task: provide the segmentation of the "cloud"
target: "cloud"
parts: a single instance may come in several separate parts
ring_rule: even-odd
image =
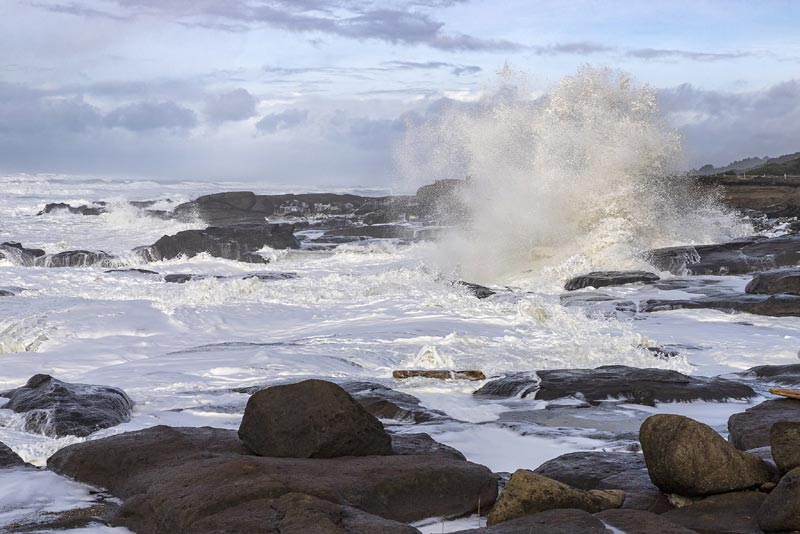
[[[197,125],[197,118],[195,112],[170,101],[142,101],[116,108],[107,114],[105,118],[105,124],[110,127],[117,127],[137,132],[162,129],[167,130],[180,130],[191,129]]]
[[[638,48],[626,51],[625,55],[629,57],[641,59],[652,60],[684,59],[688,60],[709,62],[736,59],[752,56],[752,52],[739,51],[731,52],[720,52],[692,51],[673,49]]]
[[[462,65],[445,62],[437,61],[418,62],[414,61],[390,61],[382,63],[388,70],[426,70],[449,69],[451,73],[457,76],[476,74],[482,71],[482,67],[471,65]]]
[[[532,50],[538,55],[559,55],[564,54],[587,55],[602,53],[614,52],[618,48],[598,43],[586,42],[567,42],[541,46],[532,47]]]
[[[261,132],[267,134],[272,134],[284,130],[296,127],[306,122],[308,117],[308,111],[301,109],[290,109],[284,111],[266,115],[256,124],[256,128]]]
[[[213,122],[238,121],[247,119],[256,115],[256,109],[257,99],[248,91],[242,88],[238,88],[229,92],[209,96],[206,102],[205,115]]]
[[[11,136],[24,136],[42,133],[47,135],[79,133],[100,125],[102,121],[102,114],[99,109],[88,103],[81,96],[56,96],[21,85],[0,83],[0,134]]]

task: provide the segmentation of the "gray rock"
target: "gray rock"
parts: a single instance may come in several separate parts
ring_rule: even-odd
[[[784,476],[775,488],[767,495],[758,511],[758,524],[763,531],[769,533],[795,531],[800,530],[800,468],[795,468]]]
[[[391,434],[392,452],[396,455],[410,455],[433,454],[449,457],[458,460],[466,460],[463,454],[455,448],[445,445],[436,441],[427,433],[415,433],[411,434]]]
[[[747,285],[745,289],[746,293],[751,294],[787,294],[800,295],[800,268],[788,268],[758,273],[755,274],[752,279]]]
[[[640,439],[650,478],[662,491],[687,496],[703,496],[757,487],[771,479],[771,471],[760,457],[737,450],[710,427],[684,416],[665,414],[657,414],[645,420],[640,430]]]
[[[102,251],[72,250],[50,255],[40,256],[35,259],[34,264],[37,266],[58,268],[63,267],[90,267],[94,266],[105,267],[111,267],[115,264],[116,258],[112,255]]]
[[[600,512],[594,515],[606,524],[618,529],[626,534],[696,534],[696,532],[674,523],[657,514],[640,510],[614,509]]]
[[[27,266],[32,266],[39,257],[45,256],[45,251],[40,249],[32,249],[26,248],[18,242],[5,242],[0,245],[0,259],[6,259],[16,265]]]
[[[651,283],[660,280],[660,277],[656,274],[644,271],[598,271],[572,278],[565,283],[565,290],[572,291],[588,287],[600,288],[601,287],[621,285],[633,283]]]
[[[422,423],[430,421],[448,419],[447,415],[443,412],[423,407],[419,399],[409,394],[396,391],[380,384],[368,382],[345,382],[340,385],[363,407],[371,414],[378,418],[405,422]]]
[[[555,509],[522,517],[504,522],[490,527],[459,531],[454,534],[609,534],[604,523],[583,510],[573,509]]]
[[[657,402],[685,402],[697,400],[717,401],[755,397],[756,393],[747,385],[720,378],[692,377],[674,371],[659,369],[645,369],[616,365],[587,369],[544,370],[533,373],[519,373],[491,381],[475,392],[478,396],[525,397],[535,392],[536,400],[552,400],[568,397],[578,397],[591,402],[612,399],[653,406]]]
[[[800,363],[796,364],[774,365],[765,365],[753,367],[747,370],[737,374],[744,378],[751,379],[773,384],[786,385],[800,385]]]
[[[1,408],[24,414],[26,431],[57,437],[69,435],[84,437],[98,430],[114,426],[129,421],[133,403],[121,389],[105,386],[66,383],[41,373],[30,378],[26,385],[2,394],[10,400]]]
[[[0,443],[0,468],[16,467],[26,465],[26,463],[12,450],[8,446],[1,442]]]
[[[712,309],[729,313],[738,312],[769,316],[800,316],[800,296],[783,294],[775,295],[733,295],[697,298],[688,300],[677,300],[653,299],[642,302],[639,306],[639,312],[652,312],[667,311],[679,309]]]
[[[770,445],[769,437],[772,425],[779,422],[800,422],[800,400],[786,399],[776,399],[763,402],[743,412],[732,415],[728,421],[729,440],[737,449],[746,450]]]
[[[761,534],[756,518],[759,509],[764,501],[765,497],[763,493],[753,491],[751,492],[736,492],[712,496],[690,505],[679,508],[665,513],[660,516],[671,522],[685,527],[701,534]]]
[[[549,478],[537,474],[529,470],[520,469],[514,472],[488,516],[488,525],[493,525],[528,515],[555,509],[571,508],[583,510],[592,513],[608,509],[621,507],[625,498],[624,492],[617,490],[593,490],[587,491],[575,488]]]
[[[800,422],[778,422],[771,427],[770,434],[771,451],[776,465],[781,473],[786,473],[800,466]]]
[[[101,206],[92,206],[82,205],[74,207],[66,203],[48,203],[42,210],[37,213],[38,216],[56,211],[66,211],[72,214],[77,214],[87,216],[97,216],[107,211],[105,207]]]
[[[271,387],[254,394],[248,400],[238,435],[250,449],[261,456],[308,458],[332,458],[346,456],[386,455],[392,453],[391,439],[377,419],[369,413],[338,385],[323,380],[307,380],[298,383]]]

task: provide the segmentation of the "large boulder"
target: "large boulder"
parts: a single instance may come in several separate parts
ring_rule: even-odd
[[[647,418],[640,428],[640,440],[651,481],[664,492],[688,496],[705,496],[757,487],[771,479],[771,471],[760,457],[737,450],[709,426],[680,415],[658,414]]]
[[[787,268],[765,272],[756,273],[747,285],[745,289],[746,293],[753,294],[787,294],[800,295],[800,268]]]
[[[800,422],[800,400],[786,399],[775,399],[763,402],[743,412],[732,415],[728,421],[729,440],[734,447],[741,450],[747,450],[770,445],[770,430],[775,423],[782,422]]]
[[[1,394],[10,400],[1,408],[24,414],[26,431],[57,437],[70,435],[82,437],[87,436],[98,430],[114,426],[129,421],[133,404],[127,395],[120,389],[106,386],[66,383],[44,374],[32,376],[24,386]]]
[[[588,287],[600,288],[601,287],[621,285],[633,283],[650,283],[658,281],[661,278],[656,274],[644,271],[598,271],[572,278],[565,283],[565,290],[572,291]]]
[[[765,499],[758,512],[758,524],[763,531],[768,533],[796,531],[800,530],[800,466],[787,473]]]
[[[783,294],[773,295],[749,295],[745,294],[724,295],[681,300],[657,299],[649,299],[639,304],[639,311],[644,312],[670,311],[680,309],[712,309],[728,313],[737,312],[776,317],[785,316],[800,316],[800,296]]]
[[[667,520],[662,516],[649,512],[640,510],[620,509],[612,509],[597,513],[594,517],[601,520],[606,524],[626,534],[696,534],[696,531],[684,527]]]
[[[15,467],[22,466],[26,463],[12,450],[8,446],[1,442],[0,443],[0,468]]]
[[[266,263],[267,259],[256,253],[265,247],[276,249],[295,249],[301,247],[294,235],[294,226],[289,224],[243,223],[224,227],[210,227],[200,230],[185,230],[171,236],[163,236],[151,246],[135,249],[147,261],[155,261],[171,259],[184,255],[190,258],[204,252],[212,256],[250,263]]]
[[[781,473],[785,473],[795,468],[800,467],[800,422],[778,422],[771,427],[770,433],[771,453],[777,467]]]
[[[486,528],[481,528],[459,531],[453,534],[610,534],[603,522],[585,511],[577,509],[556,509],[529,515],[503,522]]]
[[[685,527],[701,534],[761,534],[756,518],[758,511],[765,499],[765,494],[754,491],[747,492],[737,492],[715,495],[686,506],[680,507],[659,516],[671,522]]]
[[[253,501],[278,498],[289,493],[301,493],[395,521],[409,522],[435,516],[457,516],[474,512],[479,505],[489,508],[497,496],[497,479],[487,468],[440,453],[311,459],[265,457],[253,455],[239,440],[235,431],[212,428],[176,428],[160,426],[76,444],[60,450],[48,460],[48,468],[81,482],[105,488],[124,501],[118,522],[130,526],[137,532],[195,532],[194,525],[205,518]]]
[[[743,384],[720,378],[692,377],[674,371],[661,369],[646,369],[617,365],[599,367],[595,369],[575,369],[545,370],[534,373],[519,373],[491,381],[475,392],[478,396],[525,397],[534,393],[537,400],[553,400],[568,397],[576,397],[591,401],[602,401],[610,398],[651,406],[658,402],[685,402],[699,400],[718,401],[756,397],[756,393],[750,387]]]
[[[625,500],[622,507],[626,509],[643,510],[660,513],[673,508],[667,497],[650,480],[643,455],[635,453],[588,451],[564,454],[544,463],[534,470],[535,473],[558,481],[573,487],[584,490],[605,489],[619,489],[625,491]]]
[[[307,380],[298,383],[271,387],[253,394],[248,401],[239,430],[239,437],[255,453],[264,456],[307,458],[332,458],[344,456],[386,455],[392,452],[391,439],[377,419],[369,413],[338,385],[323,380]]]
[[[619,490],[581,490],[527,470],[521,469],[514,472],[488,516],[488,524],[493,525],[528,515],[555,509],[574,508],[593,513],[608,509],[621,507],[625,498],[624,492]]]

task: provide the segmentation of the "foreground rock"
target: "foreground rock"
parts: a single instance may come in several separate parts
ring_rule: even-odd
[[[772,295],[729,295],[680,300],[652,299],[640,303],[639,312],[650,312],[667,311],[679,309],[713,309],[729,313],[740,312],[768,316],[800,316],[800,296],[784,294]]]
[[[289,493],[300,493],[392,520],[409,522],[435,516],[457,516],[475,512],[479,501],[484,508],[489,508],[497,496],[497,479],[487,468],[442,454],[370,456],[323,459],[280,458],[255,456],[239,441],[235,431],[211,428],[175,428],[159,426],[144,430],[68,446],[49,459],[47,467],[82,482],[106,488],[124,501],[118,521],[138,532],[180,533],[197,532],[193,525],[243,505],[263,499],[276,499]],[[232,532],[261,532],[256,523],[249,528]]]
[[[760,457],[737,450],[723,439],[718,433],[708,426],[683,416],[667,414],[657,414],[646,419],[640,428],[640,440],[650,477],[654,484],[666,493],[675,493],[685,496],[704,496],[758,487],[771,479],[771,471]]]
[[[248,223],[224,227],[211,227],[201,230],[184,230],[172,236],[164,236],[151,246],[135,249],[147,261],[157,261],[175,258],[184,255],[190,258],[204,252],[216,257],[251,263],[267,263],[266,259],[256,253],[265,247],[276,249],[297,249],[300,245],[294,235],[294,226],[289,224]]]
[[[667,520],[663,517],[650,512],[635,510],[611,509],[597,513],[595,517],[626,534],[696,534],[696,531],[691,530]]]
[[[622,506],[625,496],[624,492],[617,490],[580,490],[528,470],[520,469],[513,474],[488,516],[488,524],[493,525],[527,515],[555,509],[573,508],[593,513]]]
[[[778,422],[771,427],[770,432],[771,453],[775,463],[780,473],[786,473],[800,466],[800,422]]]
[[[712,496],[689,505],[665,513],[659,517],[702,534],[761,534],[757,520],[758,511],[765,499],[765,494],[754,491],[747,492],[736,492]]]
[[[747,284],[745,291],[749,294],[785,294],[800,295],[800,268],[789,268],[759,273],[755,274],[751,281]]]
[[[602,521],[582,510],[574,509],[557,509],[530,515],[500,523],[491,527],[459,531],[455,534],[579,534],[608,534],[608,531]]]
[[[133,403],[121,389],[105,386],[66,383],[44,374],[39,374],[30,378],[25,386],[0,394],[10,400],[1,408],[24,414],[26,431],[56,437],[71,435],[83,437],[101,429],[111,427],[129,421]]]
[[[770,533],[796,531],[800,530],[800,468],[795,468],[783,477],[779,483],[765,499],[758,512],[758,524],[763,531]]]
[[[584,490],[607,489],[618,489],[625,491],[625,499],[622,508],[660,513],[673,508],[664,494],[650,480],[643,455],[635,453],[590,451],[565,454],[546,462],[534,470],[535,473],[558,481],[573,487]]]
[[[763,402],[743,412],[732,415],[728,421],[729,440],[733,446],[740,450],[747,450],[770,445],[770,430],[775,423],[784,422],[800,422],[800,400],[786,399],[776,399]]]
[[[1,442],[0,443],[0,468],[16,467],[25,465],[25,462],[12,450],[8,446]]]
[[[568,397],[577,397],[591,402],[615,399],[651,406],[656,402],[685,402],[699,400],[716,401],[751,398],[757,395],[749,386],[721,378],[691,377],[674,371],[659,369],[644,369],[625,366],[602,366],[595,369],[544,370],[533,373],[519,373],[491,381],[475,392],[478,396],[526,397],[534,393],[537,400],[553,400]]]
[[[647,260],[658,269],[665,270],[677,275],[737,275],[789,266],[793,267],[800,264],[800,235],[791,234],[774,238],[758,237],[736,240],[728,243],[709,245],[673,247],[653,250],[646,254]]]
[[[573,278],[567,281],[565,285],[565,290],[572,291],[588,287],[600,288],[601,287],[621,285],[633,283],[651,283],[660,280],[660,277],[653,273],[642,271],[597,271]]]
[[[258,455],[265,456],[305,458],[331,458],[347,456],[387,455],[392,453],[391,439],[377,419],[370,414],[338,385],[323,380],[307,380],[299,383],[271,387],[254,394],[248,401],[238,434],[245,445]]]

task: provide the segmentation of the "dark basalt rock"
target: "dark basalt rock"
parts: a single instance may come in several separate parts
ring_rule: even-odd
[[[800,530],[800,466],[787,473],[773,490],[767,495],[758,511],[757,518],[759,527],[765,532],[769,533],[776,532],[794,532]]]
[[[5,242],[0,245],[0,259],[7,259],[16,265],[29,266],[33,266],[36,259],[45,255],[45,251],[40,249],[34,249],[26,248],[18,242]]]
[[[133,403],[121,389],[105,386],[66,383],[44,374],[39,374],[30,378],[25,386],[0,394],[10,400],[2,408],[25,414],[25,429],[29,432],[39,433],[54,437],[70,435],[82,437],[87,436],[98,430],[114,426],[129,421]]]
[[[476,511],[479,500],[483,509],[490,508],[497,495],[497,479],[487,468],[451,457],[446,453],[403,455],[347,457],[324,459],[262,457],[253,455],[238,439],[235,431],[212,428],[175,428],[159,426],[144,430],[76,444],[60,450],[47,461],[50,469],[79,481],[108,489],[112,494],[125,500],[117,521],[139,532],[170,533],[196,532],[195,525],[206,518],[261,499],[276,499],[290,493],[301,493],[395,521],[409,522],[435,516],[442,517],[465,515]]]
[[[55,211],[60,211],[65,210],[72,214],[76,214],[88,216],[97,216],[107,211],[104,207],[99,207],[83,205],[74,207],[66,203],[49,203],[45,205],[44,209],[38,212],[37,217]]]
[[[13,292],[5,290],[0,289],[0,297],[7,297],[16,295]]]
[[[667,520],[662,516],[649,512],[640,510],[620,509],[601,511],[593,516],[626,534],[696,534],[696,531],[691,530]]]
[[[640,303],[639,311],[646,312],[654,312],[681,309],[713,309],[729,313],[740,312],[769,316],[800,316],[800,296],[783,294],[767,296],[763,295],[747,295],[743,294],[717,297],[704,297],[688,300],[648,300]]]
[[[565,290],[572,291],[588,287],[600,288],[600,287],[621,285],[633,283],[652,283],[660,280],[660,277],[653,273],[642,271],[598,271],[572,278],[565,283]]]
[[[185,273],[180,273],[164,275],[163,280],[168,283],[175,283],[180,284],[192,281],[202,280],[210,278],[221,280],[233,280],[258,279],[262,281],[270,281],[294,279],[298,277],[296,273],[288,272],[264,272],[262,273],[252,273],[244,275],[227,276],[215,275],[208,275]]]
[[[409,455],[432,454],[443,456],[458,460],[467,460],[461,452],[454,448],[440,443],[434,440],[429,434],[423,433],[415,433],[413,434],[391,434],[392,450],[394,455]]]
[[[475,392],[475,395],[509,397],[518,396],[523,398],[534,393],[537,400],[552,400],[568,397],[577,397],[592,402],[615,399],[652,406],[657,402],[686,402],[698,400],[721,401],[731,399],[742,399],[755,397],[756,393],[746,385],[720,378],[695,377],[684,375],[675,371],[659,369],[644,369],[625,366],[602,366],[595,369],[542,370],[535,373],[519,373],[491,381]]]
[[[646,419],[640,428],[640,440],[649,475],[654,484],[666,493],[674,493],[685,496],[704,496],[754,488],[758,487],[772,479],[772,472],[760,457],[736,449],[722,438],[716,431],[704,424],[683,416],[667,414],[657,414]]]
[[[136,249],[146,261],[155,261],[175,258],[183,255],[191,257],[204,252],[217,257],[251,263],[267,263],[266,259],[255,253],[266,246],[276,249],[299,248],[300,244],[293,234],[294,226],[289,224],[250,223],[224,227],[209,227],[203,230],[188,230],[179,232],[172,236],[164,236],[151,246]]]
[[[467,289],[474,296],[479,299],[484,299],[496,294],[496,291],[489,288],[481,285],[463,281],[456,281],[452,285],[463,287]]]
[[[722,244],[674,247],[652,250],[645,254],[646,259],[660,270],[665,270],[677,275],[734,275],[798,265],[800,261],[800,235],[791,234],[773,238],[757,237],[737,240]]]
[[[485,528],[481,528],[459,531],[453,534],[609,534],[608,530],[601,521],[586,511],[575,509],[557,509],[529,515]]]
[[[737,374],[743,378],[759,380],[768,383],[784,385],[800,385],[800,363],[796,364],[776,365],[767,365],[757,366]]]
[[[427,378],[441,380],[461,380],[478,381],[485,380],[486,376],[482,371],[476,370],[454,370],[440,369],[436,370],[428,369],[407,369],[403,370],[395,370],[392,374],[393,378],[400,380],[414,378]]]
[[[339,386],[333,383],[321,380],[308,380],[297,383],[271,387],[253,394],[248,401],[239,430],[239,437],[256,454],[263,456],[304,458],[332,458],[344,456],[386,455],[392,453],[391,439],[377,419],[369,413]]]
[[[643,510],[658,513],[673,509],[667,498],[650,480],[643,455],[637,453],[589,451],[565,454],[546,462],[534,470],[534,472],[576,488],[585,490],[604,489],[619,489],[624,491],[626,496],[623,505],[624,509]]]
[[[728,420],[729,442],[739,450],[747,450],[770,445],[769,439],[771,427],[777,422],[800,422],[800,400],[786,399],[776,399],[763,402],[743,412],[732,415]]]
[[[756,518],[758,511],[765,498],[765,494],[755,491],[737,492],[712,496],[690,505],[675,509],[659,516],[664,519],[687,528],[701,534],[761,534]]]
[[[4,468],[15,467],[19,467],[27,464],[12,450],[8,446],[1,442],[0,443],[0,469]]]
[[[764,272],[755,274],[751,281],[747,284],[745,291],[749,294],[785,294],[800,295],[800,268],[788,268]]]
[[[93,266],[110,267],[114,265],[115,261],[115,257],[103,251],[73,250],[75,251],[67,251],[55,254],[38,257],[35,261],[35,265],[39,266],[56,268],[63,267],[89,267]]]
[[[161,275],[157,272],[151,270],[136,268],[129,268],[127,269],[113,269],[105,271],[106,274],[127,274],[138,275],[138,274],[151,276],[161,278]]]
[[[785,473],[794,469],[800,466],[800,422],[778,422],[773,425],[770,430],[770,439],[772,456],[778,469],[781,473]]]
[[[419,399],[409,394],[396,391],[382,385],[368,382],[346,382],[341,385],[362,407],[375,417],[403,422],[422,423],[435,420],[448,419],[447,415],[443,412],[422,407]]]

